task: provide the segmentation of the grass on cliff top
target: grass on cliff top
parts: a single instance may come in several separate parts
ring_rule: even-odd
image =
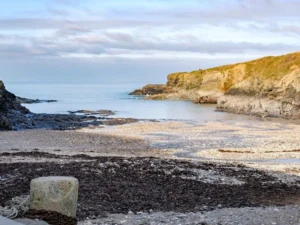
[[[232,69],[236,66],[243,64],[246,65],[245,78],[245,79],[251,76],[258,76],[264,79],[275,79],[279,78],[283,76],[290,71],[291,67],[294,66],[299,66],[300,68],[300,52],[295,52],[297,53],[286,54],[288,55],[276,56],[270,56],[250,61],[241,63],[227,65],[211,68],[204,70],[205,73],[214,71],[221,72]]]
[[[260,76],[263,78],[275,78],[280,77],[284,75],[289,71],[291,67],[295,65],[300,67],[300,52],[297,52],[289,54],[280,56],[270,56],[250,61],[233,64],[226,65],[210,68],[203,70],[197,70],[189,72],[185,72],[173,73],[168,76],[170,78],[176,78],[184,74],[199,75],[203,75],[210,72],[223,72],[227,70],[233,69],[235,67],[239,65],[246,65],[246,72],[245,77],[254,76]]]
[[[190,90],[201,86],[203,80],[203,76],[200,75],[195,73],[179,72],[181,73],[175,73],[168,75],[168,79],[167,86],[172,87],[185,88],[183,89]]]
[[[244,65],[245,70],[243,76],[243,80],[252,77],[258,78],[261,80],[274,80],[282,78],[285,75],[291,70],[292,66],[296,66],[300,67],[300,52],[299,52],[289,54],[280,56],[270,56],[246,62],[221,66],[207,69],[205,70],[197,70],[189,72],[185,72],[173,73],[168,75],[168,79],[167,86],[181,88],[188,90],[195,88],[199,88],[202,84],[204,76],[208,75],[214,72],[219,72],[227,75],[226,81],[219,85],[221,90],[225,92],[231,88],[234,84],[233,75],[236,69],[235,67],[240,65]]]

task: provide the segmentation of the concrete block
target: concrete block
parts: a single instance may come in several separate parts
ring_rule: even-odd
[[[76,217],[79,184],[77,179],[73,177],[41,177],[31,181],[30,188],[30,208],[32,209],[39,210],[54,211],[65,215],[71,217]]]

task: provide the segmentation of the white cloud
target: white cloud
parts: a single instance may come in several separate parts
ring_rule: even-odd
[[[76,60],[104,62],[127,62],[126,60],[139,60],[150,64],[159,61],[172,65],[176,62],[191,60],[197,68],[197,62],[212,61],[222,64],[238,59],[243,60],[268,55],[276,55],[300,50],[299,38],[300,34],[300,27],[297,22],[300,18],[300,0],[218,0],[214,1],[204,0],[194,0],[182,1],[176,0],[130,1],[112,0],[108,2],[92,0],[81,1],[59,0],[48,0],[46,4],[40,4],[35,7],[35,11],[25,11],[18,14],[16,11],[11,11],[12,16],[0,16],[0,60],[13,62],[22,61],[33,62],[46,59],[59,61],[63,64],[67,60]],[[14,9],[11,7],[5,7],[9,11]]]

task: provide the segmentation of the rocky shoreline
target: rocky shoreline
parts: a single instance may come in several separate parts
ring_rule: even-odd
[[[217,67],[204,70],[198,70],[190,72],[185,72],[175,73],[168,75],[168,82],[164,85],[148,85],[131,93],[131,94],[146,95],[145,99],[162,100],[190,100],[198,104],[217,104],[217,110],[234,113],[252,115],[264,117],[277,117],[293,119],[300,119],[300,52],[274,57],[267,57],[247,62]]]
[[[101,116],[109,116],[117,114],[113,111],[109,110],[93,110],[95,111],[91,110],[79,110],[77,111],[69,111],[69,113],[73,115],[76,114],[82,114],[86,116],[96,115]]]
[[[224,112],[230,112],[240,114],[251,115],[263,117],[278,117],[288,119],[300,119],[300,106],[297,102],[279,101],[273,99],[269,99],[264,97],[252,97],[240,95],[234,96],[236,95],[225,95],[218,99],[217,110]]]
[[[16,96],[17,103],[18,101],[21,104],[31,104],[46,103],[50,103],[57,102],[57,100],[46,100],[34,99],[30,99]]]
[[[255,149],[264,145],[272,149],[277,145],[283,150],[271,154],[282,154],[282,157],[298,157],[299,151],[284,152],[285,149],[295,149],[298,145],[299,129],[293,125],[270,123],[267,129],[264,123],[238,124],[199,124],[190,122],[152,121],[143,121],[123,126],[101,127],[101,125],[114,125],[134,122],[138,120],[108,118],[100,115],[109,114],[114,112],[102,110],[96,111],[79,110],[66,115],[32,114],[25,111],[27,117],[34,117],[28,121],[35,121],[34,127],[48,127],[50,130],[28,130],[21,126],[16,128],[27,130],[22,132],[16,131],[2,132],[0,138],[0,180],[0,205],[15,196],[28,194],[30,180],[37,177],[54,175],[75,176],[80,181],[78,224],[139,224],[210,224],[284,224],[298,222],[299,210],[299,167],[283,167],[279,172],[269,171],[272,166],[267,165],[268,169],[255,169],[255,165],[236,162],[225,162],[209,160],[190,160],[192,155],[197,156],[197,151],[213,148],[217,149],[219,154],[228,155],[229,160],[241,148],[248,155],[250,145]],[[61,225],[59,215],[46,212],[31,212],[26,217],[42,219],[56,225]],[[54,129],[71,129],[84,128],[74,131],[54,131]],[[218,156],[210,153],[210,151],[204,151],[203,157]],[[261,216],[252,216],[263,212],[268,214]],[[287,142],[283,146],[282,139]],[[250,154],[257,157],[256,152]],[[182,159],[174,159],[175,155]],[[224,151],[220,152],[221,146]]]
[[[173,91],[173,90],[165,85],[159,84],[149,84],[140,89],[138,89],[130,93],[129,95],[157,95],[161,94],[172,93]]]
[[[24,98],[18,97],[6,90],[3,82],[0,80],[0,130],[15,130],[38,129],[68,130],[72,130],[79,129],[85,127],[93,127],[103,125],[112,125],[123,124],[135,122],[139,120],[128,118],[108,118],[108,116],[114,115],[115,112],[108,110],[99,110],[95,111],[85,110],[81,110],[74,112],[70,112],[70,114],[36,114],[29,111],[28,109],[21,105],[22,104],[46,103],[57,102],[54,100],[35,100]]]
[[[108,110],[91,111],[87,110],[72,111],[67,114],[34,114],[20,104],[17,97],[6,90],[4,84],[0,81],[0,130],[11,130],[8,132],[2,131],[0,138],[0,204],[19,195],[28,194],[30,180],[37,177],[54,175],[73,176],[79,179],[80,185],[78,219],[80,224],[145,224],[153,222],[157,224],[163,223],[172,224],[277,224],[295,224],[299,217],[299,200],[300,194],[299,165],[285,166],[278,169],[275,165],[254,163],[257,159],[298,159],[299,130],[297,125],[277,122],[271,123],[258,121],[228,123],[224,122],[199,123],[188,121],[141,121],[134,119],[108,118],[116,113]],[[267,98],[266,103],[262,103],[262,98],[247,102],[247,98],[252,99],[253,95],[242,91],[236,87],[225,93],[217,92],[200,91],[191,83],[187,86],[188,90],[179,89],[181,73],[171,76],[166,85],[149,86],[132,94],[144,94],[153,99],[188,99],[203,104],[212,104],[217,99],[220,105],[219,110],[229,111],[231,106],[235,104],[232,111],[247,114],[259,114],[264,110],[264,116],[297,117],[297,107],[291,115],[292,108],[283,109],[276,98],[269,107],[269,97],[280,89],[274,89],[261,95]],[[292,102],[297,105],[297,92],[292,91],[294,87],[288,86],[284,92],[279,92],[285,102]],[[54,221],[52,213],[37,214],[33,211],[30,217]],[[124,126],[102,127],[102,125],[120,125],[132,123]],[[261,101],[257,106],[245,107],[257,101]],[[263,216],[252,216],[263,212],[271,213]],[[240,99],[228,99],[229,104],[223,99],[232,97]],[[201,82],[208,84],[208,80],[202,79]],[[245,108],[239,108],[244,103]]]

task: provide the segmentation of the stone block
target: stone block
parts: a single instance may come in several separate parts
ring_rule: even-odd
[[[72,177],[41,177],[31,181],[30,188],[30,209],[51,211],[57,212],[70,217],[76,217],[79,184],[77,179]]]
[[[49,225],[49,224],[45,222],[40,220],[36,220],[28,219],[24,218],[26,219],[17,219],[13,221],[15,221],[22,224],[27,225]]]
[[[22,225],[24,224],[20,223],[17,222],[4,217],[0,216],[0,225]]]

